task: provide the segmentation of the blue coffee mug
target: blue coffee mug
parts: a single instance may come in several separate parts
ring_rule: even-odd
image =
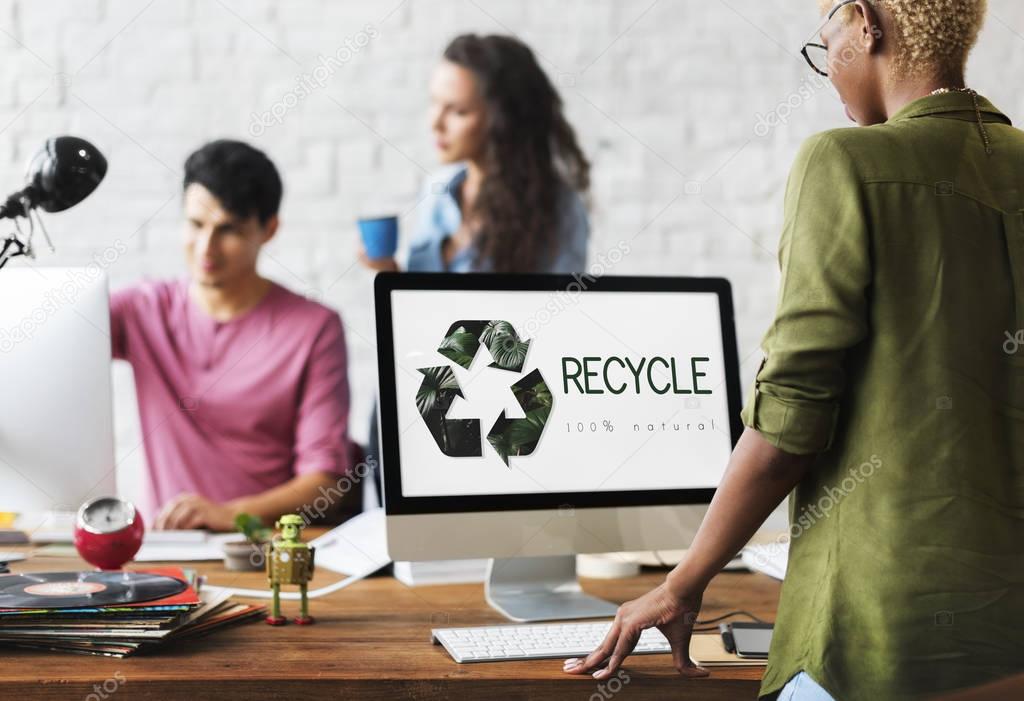
[[[358,224],[366,254],[371,259],[377,259],[393,257],[397,251],[398,241],[398,216],[393,216],[375,218],[359,219]]]

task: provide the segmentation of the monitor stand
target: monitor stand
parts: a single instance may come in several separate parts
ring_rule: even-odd
[[[488,603],[511,620],[521,622],[614,617],[618,609],[617,605],[583,593],[576,574],[576,560],[574,555],[562,556],[527,557],[490,560],[485,583],[485,596]]]

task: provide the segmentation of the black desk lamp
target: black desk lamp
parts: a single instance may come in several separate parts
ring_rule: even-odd
[[[31,160],[26,173],[27,186],[10,195],[0,207],[0,219],[7,218],[14,219],[17,231],[4,239],[0,248],[0,269],[12,258],[19,255],[33,256],[32,237],[37,219],[51,249],[54,249],[38,214],[32,217],[33,210],[38,209],[47,212],[60,212],[76,205],[92,193],[105,176],[107,169],[107,161],[96,147],[84,139],[70,136],[49,138]],[[22,234],[18,221],[21,216],[28,219],[30,229],[27,237]]]

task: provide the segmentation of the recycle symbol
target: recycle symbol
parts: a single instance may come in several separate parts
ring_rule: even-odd
[[[456,397],[466,399],[451,366],[436,366],[417,369],[424,377],[416,395],[417,407],[440,450],[449,457],[482,457],[481,425],[479,419],[449,419],[447,414]],[[531,455],[541,438],[553,405],[553,396],[539,370],[535,369],[512,383],[511,389],[524,414],[524,418],[509,419],[503,409],[486,436],[488,443],[508,467],[510,457]],[[521,339],[510,322],[498,320],[461,320],[452,324],[438,349],[439,353],[468,370],[482,344],[493,358],[488,367],[508,372],[522,373],[531,341]]]

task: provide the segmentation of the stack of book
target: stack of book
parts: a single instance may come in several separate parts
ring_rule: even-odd
[[[229,601],[229,593],[216,588],[204,588],[194,571],[173,567],[163,567],[129,572],[77,572],[0,575],[0,644],[36,649],[120,657],[156,650],[170,642],[205,634],[225,626],[266,616],[266,608]]]

